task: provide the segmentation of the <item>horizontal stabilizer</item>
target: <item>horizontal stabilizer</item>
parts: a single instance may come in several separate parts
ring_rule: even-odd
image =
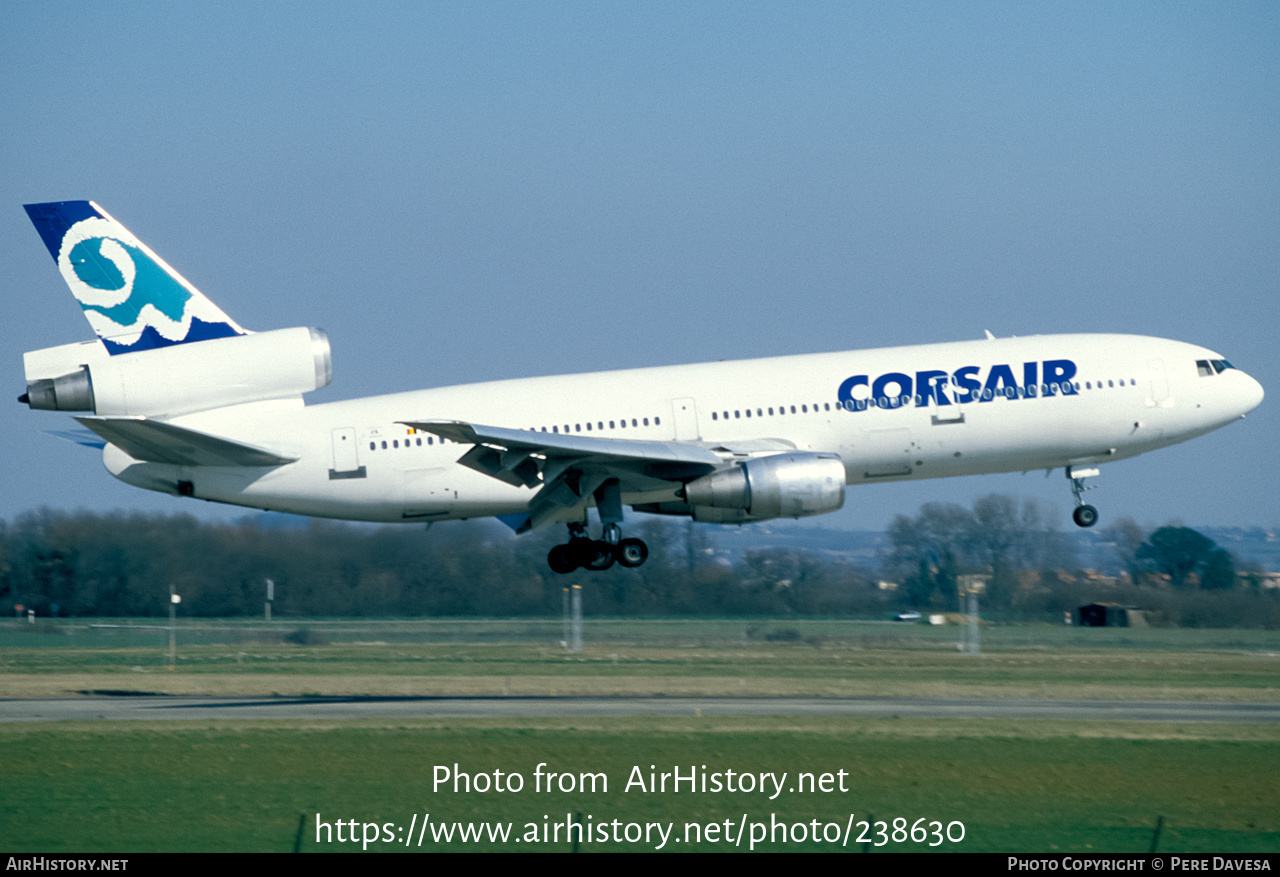
[[[268,467],[294,462],[298,457],[283,456],[259,447],[163,422],[137,417],[85,417],[75,418],[109,443],[117,446],[136,460],[185,466],[242,467]]]
[[[47,433],[84,446],[99,449],[105,448],[106,441],[90,430],[51,430]]]

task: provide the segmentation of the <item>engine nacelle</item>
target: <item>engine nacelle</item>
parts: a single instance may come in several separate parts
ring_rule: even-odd
[[[731,523],[765,520],[782,517],[803,517],[836,511],[843,506],[845,491],[845,469],[841,458],[835,454],[795,452],[750,459],[729,468],[712,473],[687,484],[684,489],[685,502],[694,508],[695,519]]]
[[[33,409],[94,412],[99,415],[171,416],[244,403],[292,397],[326,386],[333,376],[329,340],[322,330],[300,327],[181,344],[112,356],[96,341],[72,344],[30,352],[23,357],[28,385],[24,400]]]

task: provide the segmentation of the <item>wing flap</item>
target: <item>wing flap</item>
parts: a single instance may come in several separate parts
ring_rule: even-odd
[[[528,451],[503,451],[478,443],[459,460],[461,464],[514,486],[536,487],[540,482],[540,467]]]
[[[136,460],[186,466],[244,467],[260,467],[275,466],[293,462],[299,458],[282,455],[253,445],[142,417],[97,417],[83,416],[75,419],[110,443],[117,446]]]

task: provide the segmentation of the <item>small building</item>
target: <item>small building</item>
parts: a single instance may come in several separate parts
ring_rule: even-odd
[[[1127,607],[1109,603],[1094,603],[1079,607],[1076,611],[1076,619],[1079,626],[1106,627],[1148,627],[1145,611],[1137,607]]]

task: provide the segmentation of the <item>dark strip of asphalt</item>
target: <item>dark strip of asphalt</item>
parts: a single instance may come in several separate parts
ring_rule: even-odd
[[[97,696],[68,699],[0,699],[0,722],[39,722],[113,720],[304,720],[394,718],[619,717],[646,716],[885,716],[947,718],[1036,718],[1061,720],[1250,723],[1280,723],[1280,704],[994,698],[964,699],[893,697],[850,698],[844,697],[423,697],[261,697]]]

